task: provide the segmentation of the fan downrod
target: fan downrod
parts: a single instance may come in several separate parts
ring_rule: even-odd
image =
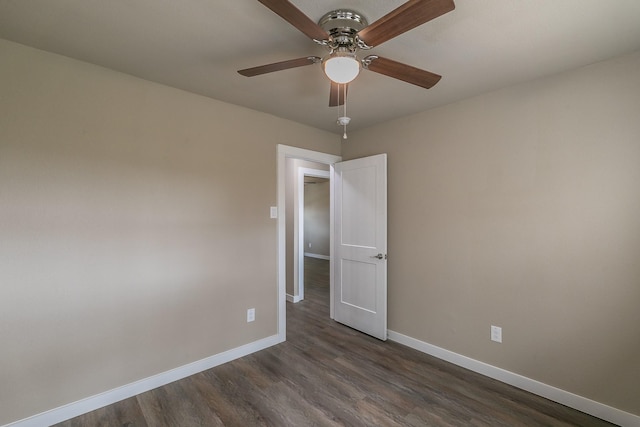
[[[347,9],[339,9],[328,12],[318,21],[318,25],[330,35],[330,39],[321,41],[316,40],[316,42],[329,47],[334,50],[341,48],[346,48],[353,52],[359,48],[363,48],[359,44],[357,37],[358,32],[368,26],[368,22],[364,16],[358,12]]]

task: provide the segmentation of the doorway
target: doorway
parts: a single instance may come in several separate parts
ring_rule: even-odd
[[[297,243],[297,251],[293,261],[298,266],[294,270],[294,289],[298,291],[291,302],[297,302],[304,299],[305,285],[305,257],[309,257],[330,260],[330,170],[320,170],[303,167],[299,167],[297,171],[297,214],[294,220],[294,239]]]
[[[278,230],[278,311],[278,336],[280,341],[286,340],[286,304],[287,298],[286,293],[287,264],[286,211],[286,184],[287,180],[286,167],[287,159],[294,159],[310,161],[330,166],[329,177],[331,182],[332,169],[331,165],[342,160],[339,156],[283,145],[278,145],[277,158],[277,168],[278,180],[277,185]],[[330,316],[333,317],[333,298],[330,298]],[[330,239],[333,239],[333,221],[331,221],[330,228]],[[333,272],[333,258],[330,253],[330,272]],[[294,243],[296,252],[300,252],[299,241]],[[330,280],[330,294],[333,295],[333,280]],[[333,250],[331,243],[330,245],[330,252]],[[333,218],[331,211],[329,216]],[[300,269],[298,265],[296,272]],[[330,205],[330,210],[334,207]]]
[[[386,340],[387,332],[387,154],[380,154],[342,162],[340,156],[331,155],[293,147],[278,145],[278,234],[278,338],[282,341],[286,340],[286,216],[285,203],[286,165],[287,159],[300,159],[330,165],[330,217],[329,304],[330,318],[382,340]]]

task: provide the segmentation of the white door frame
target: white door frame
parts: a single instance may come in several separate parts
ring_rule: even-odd
[[[278,213],[277,226],[277,238],[278,242],[277,259],[278,311],[278,337],[280,342],[286,341],[286,230],[285,213],[286,209],[285,204],[286,158],[292,158],[306,160],[331,165],[342,160],[341,156],[318,152],[300,148],[278,144],[277,149],[277,209]],[[330,239],[333,239],[333,221],[331,219],[330,232]],[[333,279],[331,279],[330,288],[331,295],[333,295]],[[333,257],[331,253],[330,268],[333,272]],[[332,201],[330,215],[333,220],[333,202]],[[333,303],[331,298],[331,313],[333,313]],[[330,246],[333,253],[333,245],[331,241]]]
[[[298,288],[298,301],[304,300],[304,259],[305,255],[304,238],[304,224],[305,212],[304,205],[305,197],[304,195],[305,191],[304,180],[305,176],[324,178],[330,179],[330,172],[311,168],[300,167],[298,170],[297,181],[298,179],[297,194],[297,207],[294,222],[294,241],[297,242],[297,262],[294,266],[294,289]],[[329,236],[331,242],[331,236]]]

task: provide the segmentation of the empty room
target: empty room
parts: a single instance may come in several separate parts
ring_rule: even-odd
[[[171,1],[0,0],[0,411],[0,426],[298,426],[302,425],[499,426],[640,426],[640,3],[636,0],[301,0]],[[321,217],[323,235],[304,222]],[[307,207],[322,194],[321,213]]]

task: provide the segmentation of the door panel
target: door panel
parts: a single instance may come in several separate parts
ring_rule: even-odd
[[[335,247],[334,284],[334,316],[335,320],[382,340],[386,340],[387,326],[387,270],[386,266],[387,236],[387,217],[386,154],[373,156],[334,164],[335,190],[335,231],[334,241]]]
[[[375,169],[370,167],[342,171],[342,229],[341,244],[354,247],[371,248],[376,248],[376,213],[374,204],[376,199],[376,184]]]
[[[341,261],[342,275],[341,279],[343,283],[361,283],[360,287],[348,286],[342,286],[341,303],[350,305],[354,307],[374,313],[376,312],[376,295],[375,288],[376,266],[375,264],[343,259]]]

